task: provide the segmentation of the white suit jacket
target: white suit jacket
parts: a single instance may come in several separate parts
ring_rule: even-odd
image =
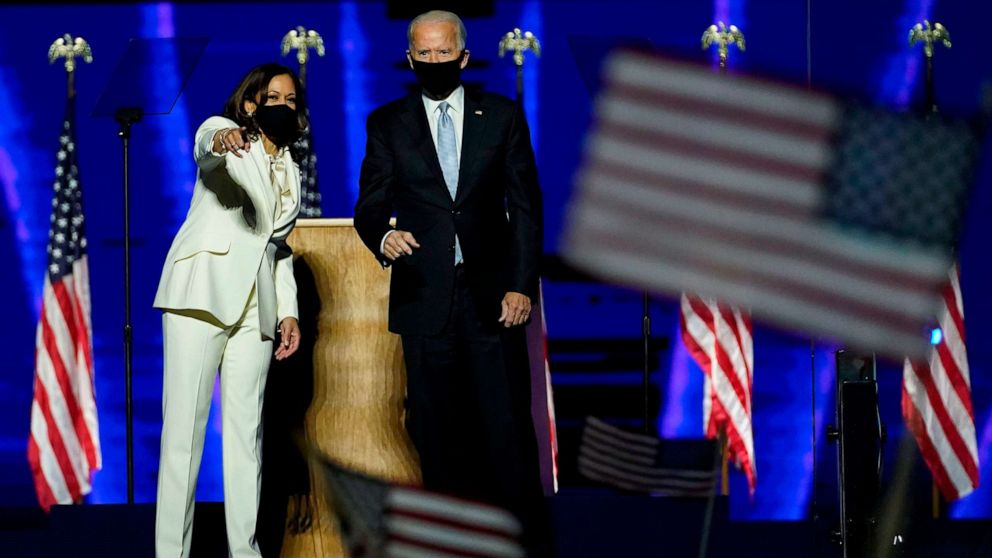
[[[224,117],[211,117],[202,124],[195,134],[195,156],[198,172],[190,209],[169,250],[154,302],[154,307],[169,310],[199,310],[208,312],[224,325],[234,325],[243,313],[253,285],[257,288],[260,332],[267,338],[273,338],[276,324],[286,317],[298,317],[296,290],[291,253],[285,241],[295,222],[299,209],[300,192],[299,171],[287,150],[282,154],[287,170],[287,186],[291,201],[279,215],[275,215],[277,194],[272,184],[269,158],[260,141],[253,143],[250,151],[239,158],[230,153],[219,155],[212,151],[213,137],[219,129],[239,127],[236,123]]]

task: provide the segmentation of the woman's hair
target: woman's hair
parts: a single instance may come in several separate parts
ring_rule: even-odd
[[[259,127],[253,115],[249,115],[244,108],[244,101],[248,100],[257,104],[265,104],[267,100],[267,88],[274,76],[287,75],[292,79],[296,92],[296,111],[300,135],[309,128],[308,113],[304,89],[297,75],[287,67],[273,63],[266,63],[258,66],[250,70],[241,81],[224,105],[223,116],[235,121],[239,126],[244,126],[250,142],[259,138]]]

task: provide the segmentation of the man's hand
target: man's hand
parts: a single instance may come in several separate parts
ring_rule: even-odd
[[[502,313],[499,320],[507,328],[525,323],[529,319],[531,311],[531,301],[529,297],[521,293],[513,292],[507,292],[502,301]]]
[[[397,230],[387,235],[382,247],[382,254],[390,260],[394,261],[398,258],[405,255],[412,255],[414,249],[420,247],[413,235],[409,232],[400,230]]]
[[[279,329],[281,341],[275,352],[275,356],[276,360],[282,360],[290,356],[298,350],[300,342],[300,332],[297,319],[292,317],[286,317],[280,324]]]

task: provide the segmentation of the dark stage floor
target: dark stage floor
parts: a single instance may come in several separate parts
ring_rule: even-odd
[[[656,498],[620,494],[599,489],[566,489],[554,499],[553,508],[557,556],[565,558],[580,557],[697,557],[707,500]],[[0,509],[0,556],[11,558],[139,558],[153,557],[154,506],[150,504],[130,505],[97,505],[55,508],[49,517],[34,508]],[[829,541],[829,526],[816,527],[810,522],[728,522],[725,501],[716,500],[706,556],[711,558],[840,557],[840,547]],[[903,542],[888,557],[992,557],[992,522],[958,521],[928,521],[903,535]],[[193,558],[226,556],[222,503],[202,502],[197,505]]]

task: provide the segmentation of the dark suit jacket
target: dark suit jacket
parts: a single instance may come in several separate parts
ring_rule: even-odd
[[[536,297],[542,248],[542,203],[528,127],[519,104],[499,95],[466,92],[460,171],[456,198],[453,202],[445,184],[419,92],[376,109],[368,118],[366,155],[361,169],[359,197],[355,209],[355,226],[364,243],[385,266],[390,262],[379,253],[381,238],[390,229],[389,218],[395,214],[397,229],[410,231],[421,246],[412,256],[403,256],[394,263],[390,289],[389,330],[400,334],[431,335],[440,332],[450,311],[454,278],[454,245],[456,231],[461,245],[466,273],[483,322],[498,326],[502,298],[508,290]]]

